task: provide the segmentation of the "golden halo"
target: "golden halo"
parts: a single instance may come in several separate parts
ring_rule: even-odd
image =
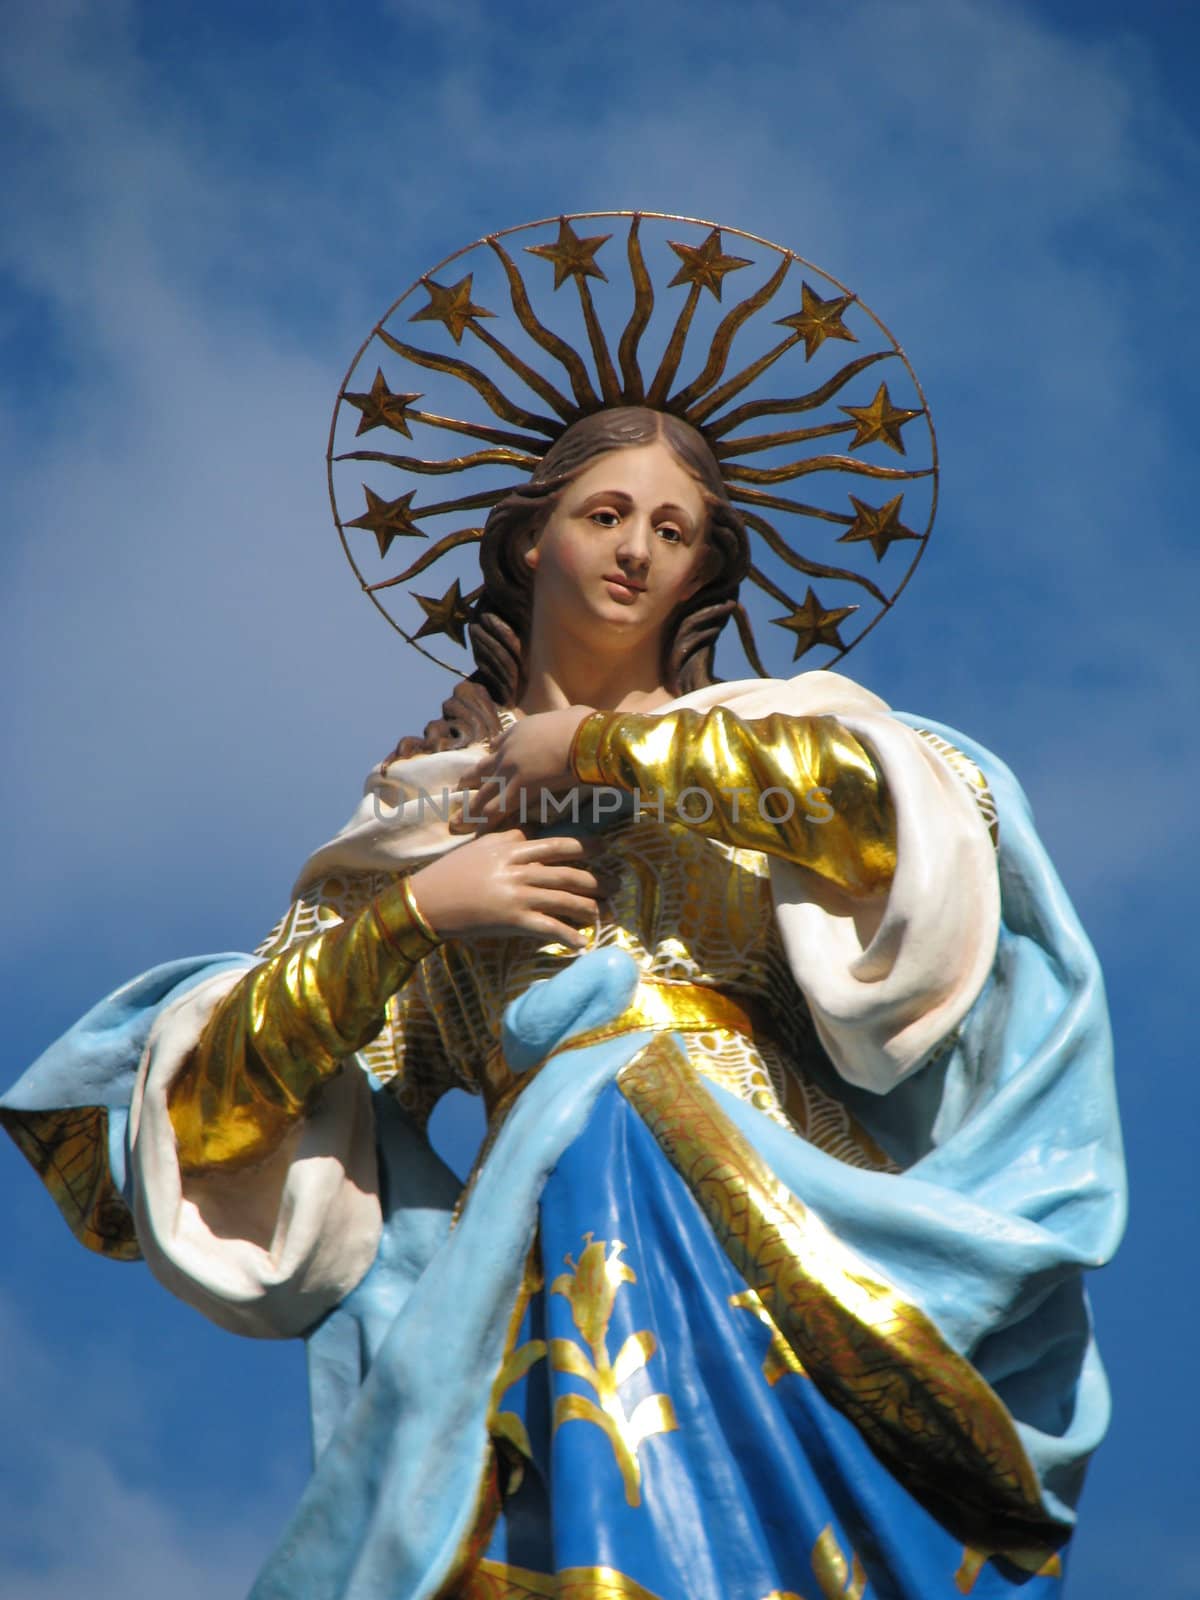
[[[465,630],[479,587],[471,557],[486,514],[574,421],[599,409],[646,405],[685,418],[707,438],[750,536],[752,564],[747,581],[774,602],[771,643],[793,646],[792,661],[823,649],[822,668],[840,660],[891,610],[925,550],[937,508],[937,443],[923,391],[907,357],[884,323],[843,284],[794,252],[736,228],[665,213],[617,211],[572,214],[511,227],[466,245],[420,276],[387,310],[356,352],[337,395],[327,455],[330,498],[342,546],[363,591],[409,644],[457,677],[472,671]],[[745,603],[734,614],[741,648],[752,672],[769,676]],[[428,540],[399,570],[369,582],[361,567],[373,539],[382,561],[414,551],[408,540]],[[412,455],[358,447],[357,438],[382,427],[412,442]],[[430,475],[471,480],[468,491],[415,504]],[[812,475],[826,488],[811,503],[773,492],[776,487]],[[420,642],[441,634],[464,653],[456,666]],[[758,418],[800,418],[807,426],[743,433]],[[483,446],[459,455],[439,456],[447,431]],[[535,262],[543,263],[538,308],[555,312],[549,326],[530,299]],[[408,587],[436,567],[434,594]],[[828,453],[820,442],[848,434],[843,453]],[[574,224],[609,223],[613,231],[579,234]],[[723,290],[742,285],[747,292],[732,305]],[[466,269],[452,282],[445,271],[457,262]],[[624,226],[624,264],[614,236]],[[863,624],[847,642],[851,616]],[[912,553],[902,572],[894,553]],[[503,243],[523,235],[519,253]]]

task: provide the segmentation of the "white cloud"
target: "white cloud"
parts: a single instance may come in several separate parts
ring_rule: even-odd
[[[0,1406],[5,1418],[5,1462],[11,1473],[5,1488],[5,1532],[1,1543],[5,1600],[57,1600],[65,1593],[84,1592],[98,1600],[169,1594],[179,1600],[226,1600],[247,1590],[285,1510],[268,1489],[244,1499],[236,1509],[201,1516],[165,1498],[155,1487],[153,1431],[147,1413],[148,1397],[127,1367],[113,1357],[88,1359],[83,1370],[62,1370],[36,1345],[19,1315],[6,1300],[0,1300]]]

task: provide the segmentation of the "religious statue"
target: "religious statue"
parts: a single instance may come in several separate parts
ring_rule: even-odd
[[[140,1256],[174,1293],[235,1333],[308,1340],[315,1465],[308,1489],[252,1591],[254,1600],[619,1600],[814,1600],[1058,1594],[1086,1460],[1105,1432],[1109,1403],[1081,1277],[1116,1247],[1125,1204],[1106,1015],[1098,968],[1007,769],[960,733],[904,714],[832,670],[770,677],[761,621],[793,654],[836,660],[890,609],[927,542],[936,504],[937,452],[924,398],[900,346],[853,294],[789,251],[729,228],[648,214],[561,218],[486,238],[420,279],[371,332],[340,391],[328,458],[337,529],[363,588],[416,650],[471,652],[443,714],[381,761],[348,823],[302,866],[289,909],[256,953],[174,961],[139,977],[89,1012],[0,1101],[0,1114],[86,1246],[124,1260]],[[427,1141],[429,1113],[452,1086],[483,1095],[488,1129],[465,1187]],[[747,671],[721,682],[714,655],[727,624]],[[370,581],[361,568],[374,546],[385,563],[416,551],[401,571]],[[437,475],[483,486],[417,501]],[[806,503],[784,491],[805,476],[836,487]],[[784,527],[835,539],[836,560]],[[441,564],[444,593],[408,587]]]

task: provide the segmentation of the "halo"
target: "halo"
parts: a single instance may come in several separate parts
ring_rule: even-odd
[[[925,396],[906,354],[884,323],[846,286],[795,252],[737,228],[661,212],[581,212],[510,227],[466,245],[420,276],[386,311],[357,350],[338,393],[326,452],[330,498],[342,547],[365,594],[411,647],[458,677],[472,670],[465,630],[480,591],[474,553],[487,514],[573,422],[603,408],[643,404],[684,418],[707,439],[749,535],[753,561],[746,583],[769,599],[770,656],[790,642],[793,660],[828,668],[856,646],[891,610],[925,552],[937,508],[938,448]],[[736,611],[737,636],[751,671],[770,676],[746,603]],[[382,428],[408,442],[412,453],[359,446],[361,436]],[[815,479],[811,502],[777,490],[807,476]],[[457,664],[423,642],[440,635],[462,652]],[[382,561],[401,570],[367,576],[372,543]],[[428,494],[429,478],[453,477],[452,495]],[[471,444],[464,453],[444,455],[447,433]],[[766,418],[787,419],[787,427],[753,431]],[[723,291],[744,287],[743,297],[727,303]]]

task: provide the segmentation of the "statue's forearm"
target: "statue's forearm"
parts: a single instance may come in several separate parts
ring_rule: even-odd
[[[418,918],[406,882],[385,890],[353,919],[312,935],[248,972],[216,1008],[188,1063],[169,1091],[169,1109],[183,1171],[194,1173],[245,1166],[268,1154],[311,1106],[322,1085],[339,1071],[344,1058],[365,1046],[384,1026],[387,1004],[436,941]]]
[[[896,833],[894,810],[886,786],[867,749],[836,718],[772,716],[744,722],[726,708],[706,712],[683,710],[658,716],[597,712],[581,723],[572,748],[572,769],[581,782],[639,791],[646,806],[656,805],[660,794],[671,817],[723,842],[780,856],[809,868],[853,895],[871,894],[888,888],[895,869]],[[687,790],[700,790],[707,798],[685,796]]]

